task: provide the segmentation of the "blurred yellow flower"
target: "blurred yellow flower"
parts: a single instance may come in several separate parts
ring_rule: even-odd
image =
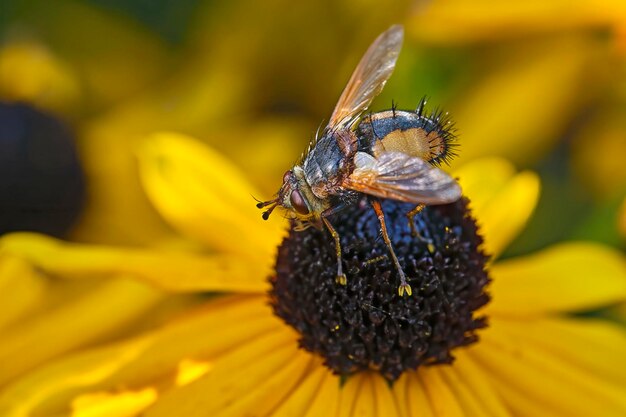
[[[456,165],[481,156],[502,156],[519,165],[528,166],[539,161],[558,144],[573,136],[572,164],[581,183],[591,190],[596,198],[609,199],[626,193],[625,171],[621,163],[624,145],[626,105],[625,85],[626,63],[623,44],[626,9],[624,2],[618,0],[599,3],[590,0],[522,1],[513,2],[452,0],[421,2],[406,22],[408,36],[421,45],[468,55],[456,72],[457,85],[447,93],[453,103],[448,109],[462,128],[463,150]]]
[[[622,415],[626,412],[626,335],[620,328],[598,319],[572,317],[568,312],[585,311],[626,300],[626,264],[620,254],[601,245],[582,242],[565,243],[528,256],[494,262],[490,269],[492,302],[479,312],[489,317],[489,326],[479,332],[479,342],[453,351],[457,360],[451,365],[425,366],[404,373],[391,387],[375,370],[351,375],[344,384],[323,365],[321,358],[298,348],[299,334],[275,317],[267,303],[268,277],[273,275],[274,251],[284,235],[284,223],[279,217],[263,223],[249,195],[259,196],[239,169],[220,154],[183,135],[164,133],[152,136],[138,152],[142,182],[152,203],[167,222],[191,243],[186,251],[179,251],[71,244],[34,234],[8,234],[0,242],[2,284],[31,295],[23,303],[4,290],[1,308],[13,311],[11,320],[0,327],[2,339],[0,377],[0,410],[3,416],[70,414],[74,416],[167,416],[400,415],[499,415]],[[455,170],[485,236],[485,250],[497,256],[523,228],[539,196],[539,179],[531,172],[518,173],[503,159],[482,159]],[[143,327],[126,326],[111,342],[99,343],[124,322],[149,314],[149,308],[167,293],[194,293],[206,291],[234,293],[192,308],[197,301],[180,303],[184,314],[172,320],[166,313],[167,323]],[[101,280],[101,289],[91,287],[89,296],[73,300],[60,289],[49,308],[40,311],[35,307],[48,298],[43,289],[52,281],[59,287]]]

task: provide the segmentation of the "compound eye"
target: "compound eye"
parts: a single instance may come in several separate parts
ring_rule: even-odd
[[[309,210],[303,198],[298,190],[293,190],[290,196],[290,201],[293,208],[300,214],[304,215],[309,214]]]

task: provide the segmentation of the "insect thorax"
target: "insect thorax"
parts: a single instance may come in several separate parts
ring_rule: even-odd
[[[305,174],[305,178],[315,194],[321,198],[325,198],[327,193],[335,187],[340,179],[339,177],[346,163],[346,157],[340,148],[336,139],[332,133],[328,133],[321,137],[304,158],[302,165]]]

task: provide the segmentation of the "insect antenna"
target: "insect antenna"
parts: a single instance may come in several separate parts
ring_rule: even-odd
[[[277,206],[277,204],[275,203],[269,207],[266,211],[262,213],[262,218],[267,221],[272,212]]]
[[[257,202],[256,207],[260,209],[270,206],[267,210],[262,213],[262,218],[267,221],[269,217],[272,212],[276,207],[278,203],[278,198],[277,198],[263,202],[254,198]]]

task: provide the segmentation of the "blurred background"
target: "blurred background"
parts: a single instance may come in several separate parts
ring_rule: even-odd
[[[160,245],[174,236],[146,200],[138,179],[134,148],[151,133],[165,130],[186,133],[220,150],[240,166],[268,198],[277,190],[283,172],[296,160],[320,124],[327,119],[353,68],[371,41],[394,22],[405,25],[405,44],[391,80],[371,108],[376,111],[390,108],[392,100],[402,109],[413,109],[424,95],[428,97],[429,107],[447,110],[456,124],[461,149],[451,168],[481,156],[504,156],[519,168],[536,170],[543,180],[540,203],[530,224],[503,257],[528,253],[562,240],[587,239],[626,249],[626,3],[618,0],[598,2],[579,0],[501,2],[489,0],[401,1],[389,3],[367,0],[297,2],[286,0],[249,1],[81,0],[67,1],[3,0],[0,12],[0,231],[36,230],[76,241],[143,246]]]

